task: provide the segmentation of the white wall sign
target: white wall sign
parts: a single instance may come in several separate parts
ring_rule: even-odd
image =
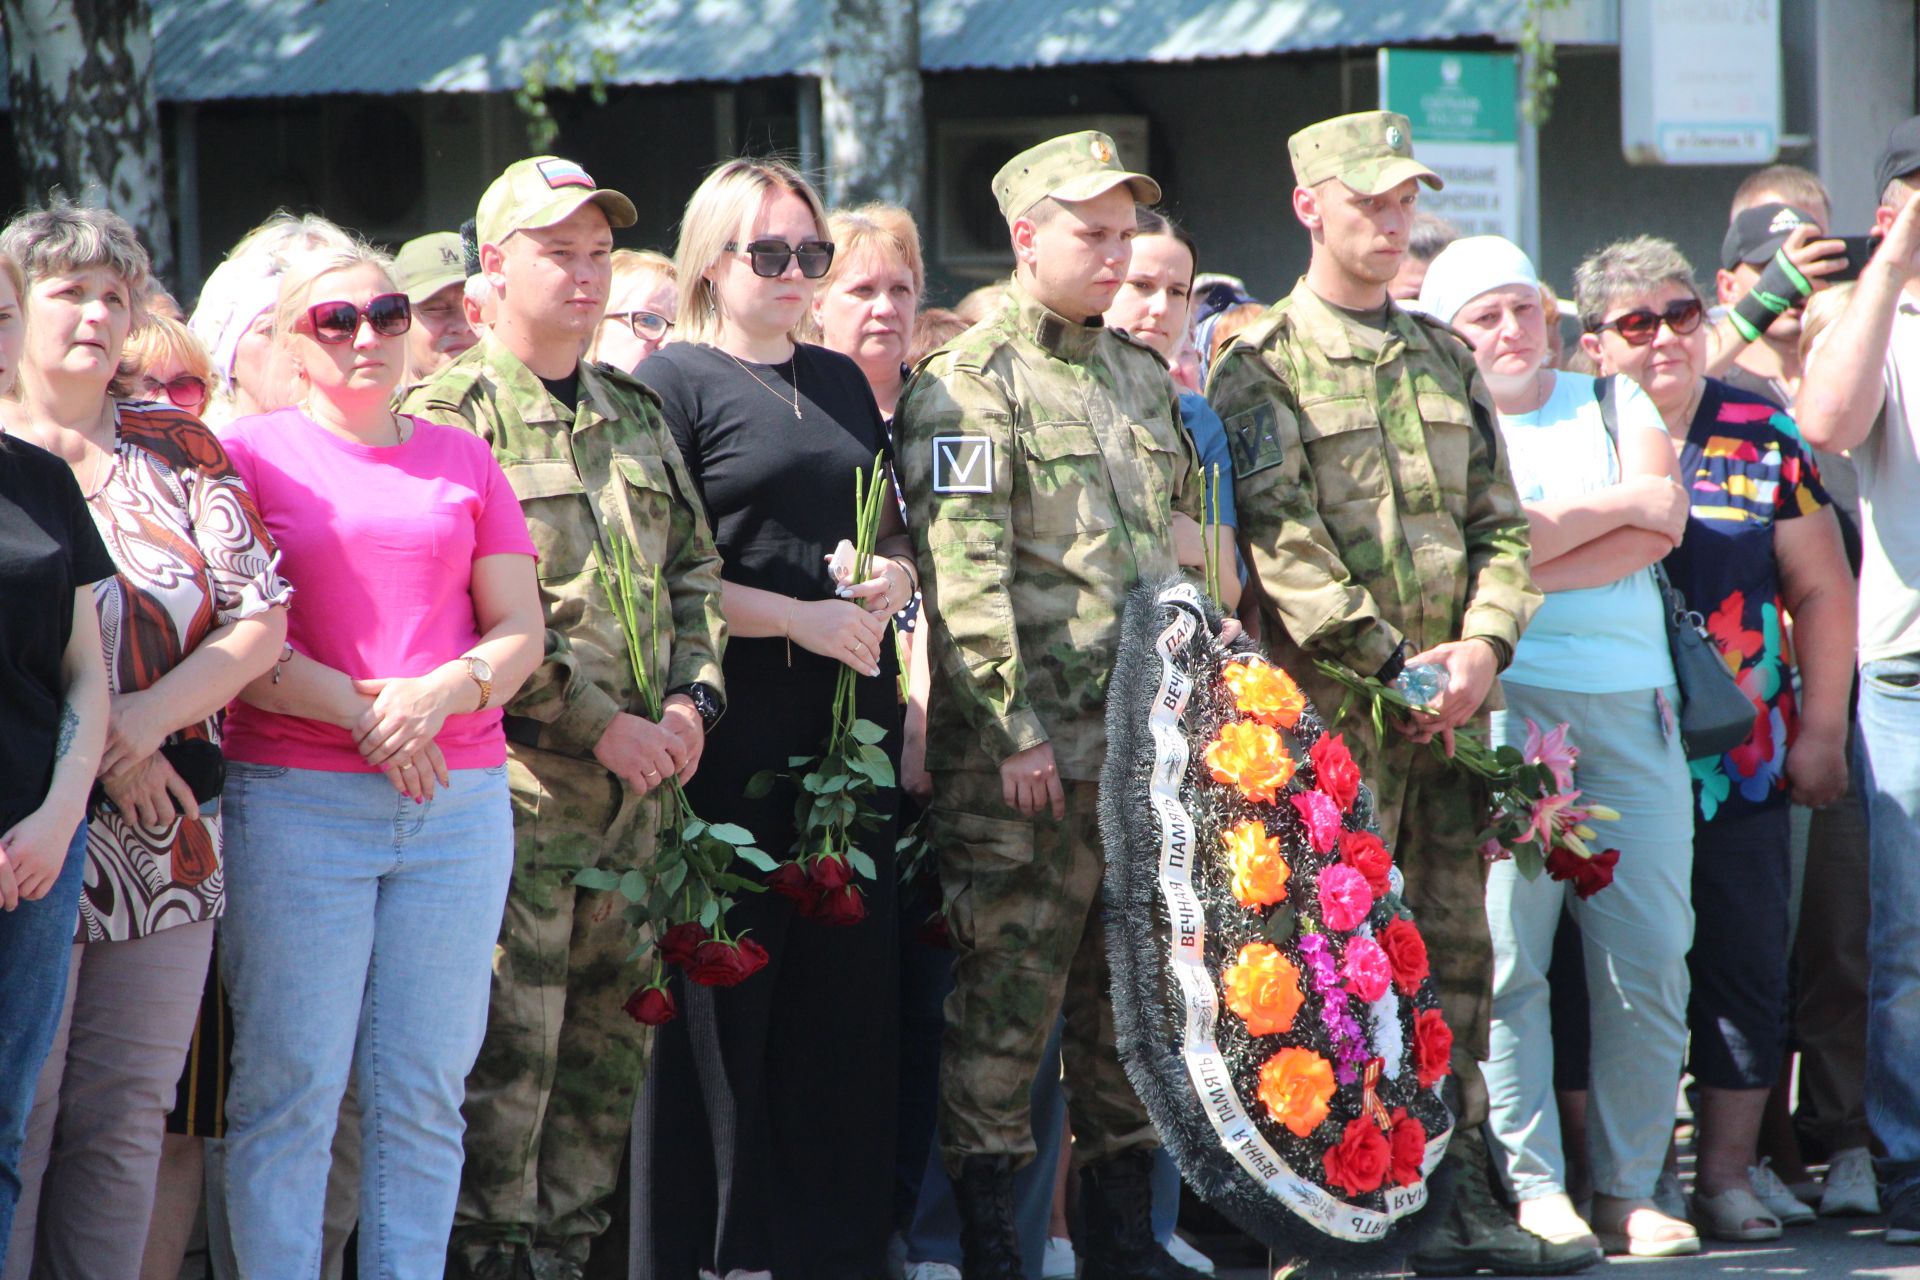
[[[1782,110],[1779,0],[1620,0],[1622,149],[1633,164],[1765,164],[1777,158]]]
[[[1516,71],[1511,55],[1382,48],[1378,54],[1382,108],[1406,115],[1412,127],[1415,157],[1438,173],[1446,186],[1440,191],[1421,190],[1420,208],[1444,218],[1466,235],[1496,234],[1518,242],[1521,217],[1518,148],[1516,140]]]

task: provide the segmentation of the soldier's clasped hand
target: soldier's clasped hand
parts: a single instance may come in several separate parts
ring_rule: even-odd
[[[1000,766],[1004,802],[1027,818],[1038,817],[1044,811],[1050,812],[1055,821],[1063,821],[1066,815],[1065,798],[1051,744],[1044,742],[1007,758]]]

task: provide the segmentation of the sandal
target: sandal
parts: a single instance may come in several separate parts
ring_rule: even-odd
[[[1782,1234],[1782,1221],[1747,1188],[1734,1187],[1712,1196],[1696,1192],[1693,1198],[1693,1220],[1716,1239],[1731,1242],[1754,1242],[1777,1240]]]
[[[1666,1215],[1647,1199],[1619,1199],[1597,1196],[1592,1223],[1603,1250],[1609,1254],[1648,1258],[1670,1258],[1698,1254],[1701,1247],[1699,1233],[1686,1220]],[[1606,1210],[1601,1207],[1601,1200],[1613,1200],[1613,1205]]]

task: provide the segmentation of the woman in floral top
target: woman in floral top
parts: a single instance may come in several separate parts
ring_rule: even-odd
[[[1839,799],[1846,787],[1845,740],[1854,652],[1854,593],[1836,518],[1793,421],[1767,401],[1705,376],[1704,306],[1685,258],[1666,241],[1643,236],[1611,246],[1582,264],[1576,281],[1585,347],[1607,373],[1623,373],[1644,387],[1666,420],[1692,505],[1683,542],[1666,560],[1668,573],[1755,704],[1754,728],[1746,741],[1723,756],[1692,761],[1696,800],[1690,1068],[1702,1088],[1695,1214],[1705,1232],[1730,1240],[1774,1239],[1784,1222],[1812,1216],[1766,1167],[1755,1168],[1755,1146],[1766,1098],[1779,1071],[1786,1045],[1789,802],[1817,807]],[[1795,709],[1796,648],[1801,702]]]
[[[0,242],[27,272],[28,340],[8,428],[69,462],[118,573],[94,588],[111,695],[108,741],[89,815],[84,886],[65,1009],[52,1052],[41,1072],[21,1163],[22,1193],[7,1253],[6,1280],[33,1274],[138,1276],[152,1202],[163,1128],[200,1003],[216,918],[223,912],[217,715],[245,684],[272,667],[284,640],[290,588],[274,573],[277,556],[256,508],[213,435],[193,416],[167,406],[113,400],[110,387],[148,287],[148,258],[126,221],[109,212],[57,203],[11,223]]]

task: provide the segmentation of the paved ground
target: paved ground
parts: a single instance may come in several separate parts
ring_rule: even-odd
[[[1714,1245],[1697,1257],[1661,1261],[1614,1258],[1584,1274],[1621,1280],[1702,1280],[1706,1277],[1791,1277],[1797,1280],[1826,1280],[1833,1277],[1862,1277],[1871,1280],[1920,1280],[1920,1247],[1889,1247],[1880,1242],[1879,1219],[1823,1220],[1804,1227],[1790,1228],[1781,1241],[1764,1245]],[[1271,1273],[1263,1267],[1223,1267],[1220,1280],[1267,1280]]]

